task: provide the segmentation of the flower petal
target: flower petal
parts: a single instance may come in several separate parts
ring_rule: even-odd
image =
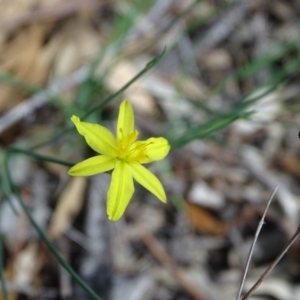
[[[92,157],[81,162],[73,166],[68,172],[69,175],[74,176],[89,176],[105,172],[111,170],[115,167],[117,160],[118,159],[107,156],[103,155],[99,155],[99,156]]]
[[[134,131],[134,116],[132,107],[129,101],[125,100],[123,100],[120,106],[117,124],[116,135],[118,139],[119,140],[125,137],[126,137]]]
[[[163,202],[166,202],[166,195],[163,187],[161,183],[156,176],[144,167],[141,165],[136,163],[134,164],[130,164],[131,171],[133,178],[152,193],[160,200]]]
[[[109,156],[116,156],[117,150],[117,144],[116,139],[112,133],[106,128],[100,125],[92,123],[85,122],[81,122],[79,118],[73,115],[71,119],[78,131],[85,139],[88,145],[95,151],[102,154]]]
[[[117,221],[123,214],[131,198],[134,191],[133,179],[128,164],[122,161],[118,161],[112,174],[111,184],[107,194],[108,198],[107,203],[107,212],[109,220]]]
[[[165,138],[160,137],[158,138],[150,138],[145,141],[136,142],[137,144],[139,143],[148,144],[148,146],[146,146],[146,156],[142,159],[138,161],[142,164],[149,163],[153,161],[156,161],[164,159],[169,152],[170,148],[170,146],[168,142]]]

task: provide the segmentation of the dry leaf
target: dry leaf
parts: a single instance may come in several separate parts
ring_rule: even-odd
[[[68,75],[83,65],[91,61],[91,59],[95,57],[101,48],[101,37],[98,32],[97,32],[88,26],[79,19],[76,19],[69,22],[53,39],[57,41],[57,56],[55,61],[55,65],[53,67],[55,75],[56,74],[63,77]]]
[[[82,177],[73,177],[65,189],[61,194],[58,200],[58,203],[51,221],[49,231],[49,236],[53,239],[60,237],[70,226],[75,217],[77,216],[81,209],[83,204],[84,198],[84,194],[86,187],[87,182],[86,178]]]
[[[39,262],[37,261],[38,251],[37,243],[39,243],[35,241],[30,243],[26,247],[16,254],[11,256],[6,266],[5,271],[5,278],[17,286],[23,287],[30,286],[39,268]],[[19,299],[19,294],[16,290],[9,291],[9,300]],[[0,295],[0,300],[6,299],[1,293]]]
[[[38,247],[37,242],[31,242],[20,252],[19,252],[17,256],[14,260],[14,264],[15,274],[14,282],[19,284],[25,286],[29,285],[31,283],[33,274],[36,269],[37,263],[36,259],[37,257]]]
[[[23,31],[14,39],[4,47],[0,53],[0,69],[12,74],[19,79],[24,80],[29,84],[42,84],[46,80],[49,70],[49,62],[45,64],[45,60],[39,62],[39,57],[42,52],[42,44],[45,33],[48,29],[49,25],[45,26],[39,25],[34,25]],[[20,102],[24,96],[24,92],[11,86],[3,85],[0,90],[0,111],[10,108]]]
[[[300,165],[299,158],[292,154],[288,154],[282,153],[279,157],[279,163],[286,171],[299,179],[300,177]]]
[[[186,211],[190,224],[193,228],[195,230],[199,232],[208,234],[217,235],[225,235],[227,231],[228,227],[228,223],[224,222],[218,220],[210,213],[205,209],[195,204],[187,202],[186,205]]]

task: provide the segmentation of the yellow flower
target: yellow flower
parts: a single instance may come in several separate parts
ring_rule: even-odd
[[[78,131],[85,139],[88,145],[95,151],[100,154],[85,160],[73,166],[68,173],[73,176],[89,176],[108,171],[114,169],[112,173],[111,183],[107,195],[107,210],[108,218],[115,221],[119,219],[123,214],[133,194],[134,190],[133,179],[134,179],[155,195],[161,202],[166,202],[166,197],[165,192],[160,182],[157,177],[145,168],[142,164],[163,159],[168,153],[170,149],[168,141],[162,137],[156,138],[150,138],[145,141],[137,141],[139,132],[134,129],[134,118],[132,106],[128,101],[124,100],[121,104],[117,124],[116,137],[107,129],[101,125],[85,122],[81,122],[78,117],[73,115],[71,119]]]

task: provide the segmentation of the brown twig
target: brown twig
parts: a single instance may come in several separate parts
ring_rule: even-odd
[[[264,280],[271,272],[285,254],[295,241],[298,237],[300,234],[300,226],[299,226],[287,245],[277,257],[266,270],[252,287],[244,296],[242,299],[243,300],[247,300],[260,285]]]
[[[249,253],[246,264],[242,279],[240,285],[240,286],[237,297],[236,299],[239,300],[241,295],[244,284],[249,267],[251,259],[253,254],[254,248],[256,243],[262,227],[264,224],[264,220],[269,207],[277,191],[278,187],[276,187],[269,200],[265,209],[262,217],[257,228],[254,239],[253,240]]]
[[[164,248],[154,236],[150,233],[145,230],[143,230],[141,234],[141,238],[150,251],[162,265],[169,269],[180,284],[195,300],[207,300],[200,292],[186,277],[184,273],[181,269],[168,254]]]

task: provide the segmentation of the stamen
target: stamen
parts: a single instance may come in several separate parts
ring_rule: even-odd
[[[119,158],[122,159],[133,162],[140,162],[150,157],[147,154],[147,147],[152,144],[154,144],[154,141],[144,142],[138,141],[136,142],[139,132],[136,130],[125,136],[124,135],[123,128],[119,128],[120,136],[119,141],[118,139],[119,154]]]

